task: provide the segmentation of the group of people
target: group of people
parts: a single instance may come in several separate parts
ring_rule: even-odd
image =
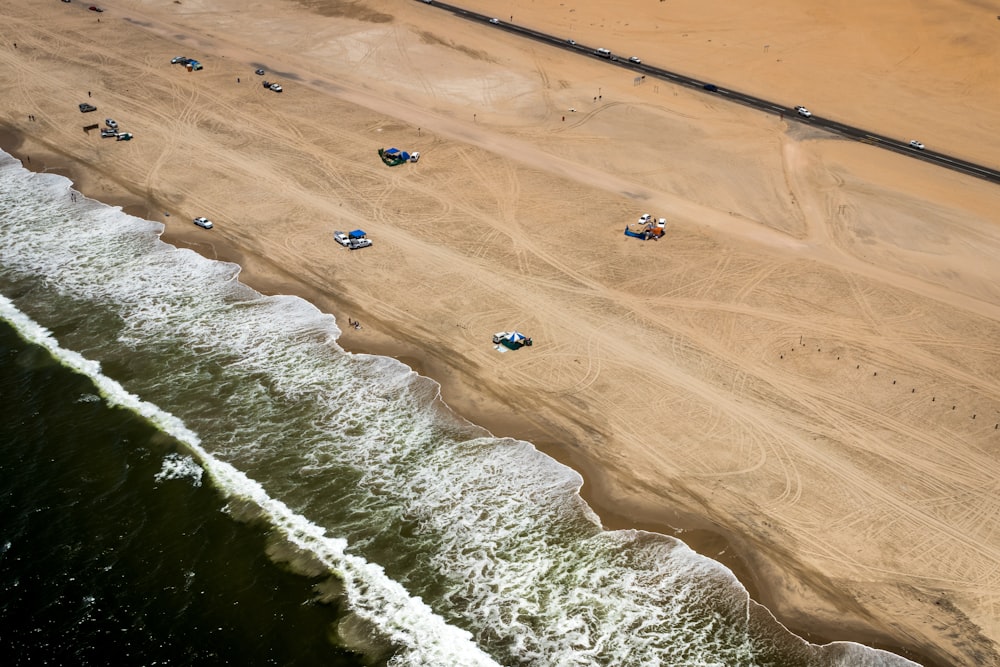
[[[357,320],[353,320],[349,316],[348,321],[349,325],[354,327],[356,330],[360,330],[361,326],[359,321]]]

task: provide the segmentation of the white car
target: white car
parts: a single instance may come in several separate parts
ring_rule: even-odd
[[[499,344],[503,340],[507,338],[510,334],[510,332],[498,332],[493,334],[492,338],[493,344]]]
[[[371,246],[373,244],[372,240],[365,237],[366,238],[358,238],[350,239],[349,245],[349,249],[351,250],[363,248]]]
[[[350,243],[348,236],[344,232],[340,231],[336,231],[334,234],[334,239],[341,245],[345,247],[349,247]]]
[[[204,229],[212,229],[214,225],[211,221],[204,217],[198,217],[193,220],[194,224]]]
[[[276,83],[274,83],[269,86],[270,90],[274,91],[275,92],[281,93],[283,90],[282,86]]]
[[[498,25],[500,22],[498,18],[492,18],[488,21],[492,24]]]
[[[925,149],[925,145],[919,141],[917,140],[911,140],[908,144],[913,148],[919,150],[923,150]]]
[[[629,58],[629,62],[636,64],[641,64],[641,59],[635,56],[633,56]]]
[[[105,122],[108,128],[115,129],[119,128],[118,127],[118,123],[113,119],[107,118]]]
[[[807,118],[812,116],[812,113],[805,107],[800,105],[794,107],[795,110],[799,115]]]

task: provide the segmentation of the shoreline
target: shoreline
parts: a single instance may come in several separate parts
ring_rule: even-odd
[[[768,575],[752,562],[754,547],[709,521],[674,507],[643,508],[633,504],[626,509],[617,504],[603,485],[601,471],[593,469],[587,457],[574,454],[572,442],[564,442],[567,435],[556,427],[514,414],[511,405],[496,409],[498,395],[471,384],[460,376],[460,370],[434,354],[433,349],[405,341],[393,327],[347,299],[340,299],[296,279],[291,273],[260,256],[245,253],[239,247],[223,242],[204,243],[204,235],[187,229],[176,215],[163,220],[163,213],[171,206],[137,193],[106,175],[92,175],[69,154],[59,154],[16,127],[0,126],[0,149],[20,160],[25,168],[37,173],[53,173],[69,178],[75,191],[104,204],[121,207],[127,214],[165,224],[161,241],[179,248],[188,248],[208,258],[240,265],[240,282],[265,295],[294,295],[307,301],[326,314],[333,314],[341,325],[348,316],[367,322],[360,333],[345,326],[337,344],[350,353],[393,357],[440,385],[441,399],[458,416],[499,436],[528,441],[542,452],[579,473],[584,480],[580,495],[600,518],[605,530],[640,530],[675,537],[700,554],[718,562],[729,569],[755,602],[767,608],[789,631],[817,646],[837,642],[857,643],[891,652],[929,667],[945,667],[946,663],[933,659],[933,647],[904,645],[887,633],[861,622],[836,624],[818,619],[784,619],[773,610],[779,600],[769,593]],[[835,634],[850,634],[850,639],[832,639]]]

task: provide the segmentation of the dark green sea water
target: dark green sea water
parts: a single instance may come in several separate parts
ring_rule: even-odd
[[[317,581],[285,571],[266,556],[267,525],[241,524],[223,512],[225,501],[210,485],[194,483],[190,477],[157,480],[166,455],[179,449],[177,443],[128,410],[106,406],[89,379],[63,368],[44,350],[21,340],[9,325],[0,321],[0,606],[0,665],[361,665],[358,657],[328,641],[338,619],[337,605],[312,602]]]

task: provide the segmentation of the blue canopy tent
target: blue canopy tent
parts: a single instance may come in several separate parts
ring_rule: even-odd
[[[394,147],[386,149],[379,148],[378,152],[380,157],[387,166],[396,166],[405,163],[411,159],[411,154]]]
[[[518,332],[514,331],[500,341],[502,345],[510,349],[515,350],[525,346],[532,346],[532,339]]]
[[[348,235],[349,239],[358,239],[365,238],[366,234],[363,230],[359,229],[351,231]]]

